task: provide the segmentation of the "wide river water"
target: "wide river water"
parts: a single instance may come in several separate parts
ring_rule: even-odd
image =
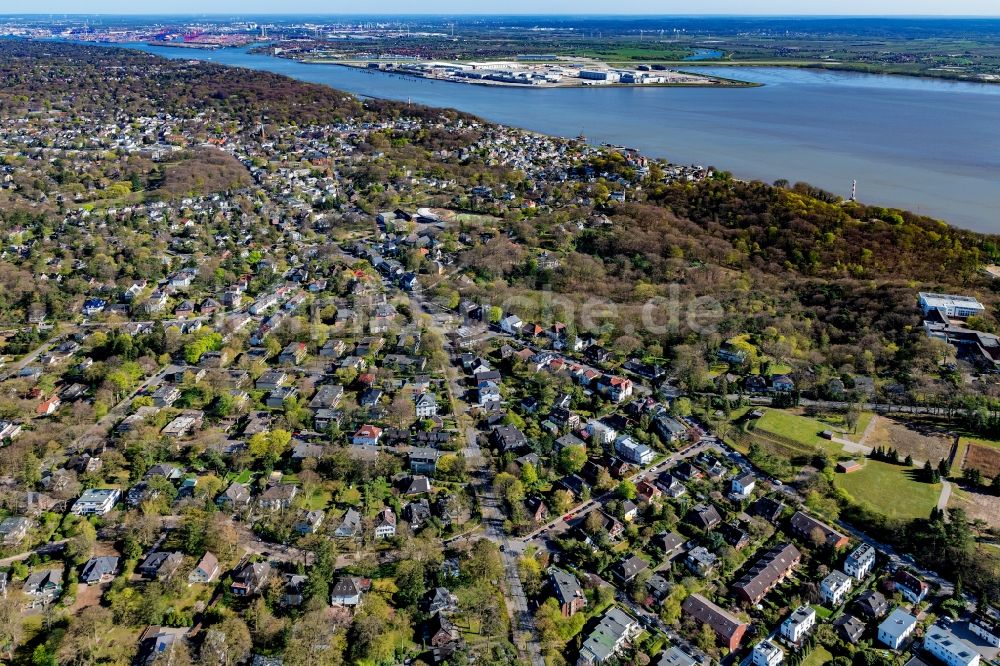
[[[805,181],[847,197],[854,179],[858,180],[858,198],[869,203],[908,209],[975,230],[1000,233],[1000,86],[924,79],[783,68],[697,67],[697,71],[762,83],[763,87],[719,89],[675,88],[537,89],[497,88],[428,80],[330,65],[299,63],[291,60],[247,53],[245,49],[202,50],[132,45],[136,48],[170,58],[209,60],[220,64],[264,70],[333,87],[356,94],[458,109],[489,120],[553,135],[572,137],[584,133],[591,142],[628,146],[675,163],[713,165],[748,179]]]

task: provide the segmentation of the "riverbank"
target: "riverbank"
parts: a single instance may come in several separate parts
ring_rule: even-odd
[[[966,228],[991,233],[1000,231],[996,211],[1000,209],[1000,149],[994,129],[1000,125],[1000,86],[909,77],[887,77],[799,67],[744,67],[687,62],[683,69],[707,75],[742,79],[763,85],[751,88],[689,87],[670,90],[635,87],[605,87],[585,91],[578,88],[550,89],[543,93],[485,86],[446,86],[427,79],[399,76],[347,67],[315,67],[287,58],[248,53],[248,48],[191,51],[132,44],[136,48],[168,58],[200,59],[223,65],[263,70],[329,86],[362,97],[381,98],[463,111],[497,123],[568,138],[585,134],[592,142],[631,146],[645,153],[678,164],[714,165],[744,179],[805,181],[847,198],[853,179],[858,181],[858,197],[864,201],[929,215]]]
[[[331,65],[349,68],[375,74],[392,75],[436,82],[453,83],[494,88],[524,89],[529,90],[630,88],[699,88],[703,89],[722,88],[749,88],[760,87],[765,84],[716,76],[707,76],[693,72],[677,70],[670,73],[682,75],[691,79],[656,83],[589,82],[579,79],[566,79],[556,83],[520,83],[482,79],[474,79],[451,76],[437,76],[410,70],[374,68],[369,66],[369,61],[346,61],[326,59],[304,59],[290,59],[304,65]]]

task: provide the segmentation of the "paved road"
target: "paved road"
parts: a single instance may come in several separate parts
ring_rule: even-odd
[[[17,375],[22,369],[35,361],[39,357],[61,342],[64,336],[62,335],[53,334],[50,338],[16,362],[12,364],[8,370],[0,376],[0,381],[5,381]],[[66,333],[70,334],[74,331],[71,330]]]
[[[462,450],[470,474],[479,481],[474,485],[480,505],[485,537],[499,545],[504,568],[504,593],[508,612],[511,622],[514,642],[523,658],[527,658],[533,666],[545,666],[534,624],[533,616],[529,609],[519,574],[518,557],[523,550],[523,543],[515,543],[503,532],[504,516],[501,505],[493,489],[493,471],[479,445],[479,433],[472,427],[466,427],[465,432],[466,444]],[[458,383],[459,372],[456,365],[441,368],[447,379],[448,390],[456,418],[471,422],[470,407],[462,398],[463,394]],[[416,310],[434,319],[428,310],[441,310],[424,299],[421,291],[411,294],[410,301]]]
[[[952,484],[946,479],[942,478],[941,480],[942,486],[941,493],[938,501],[937,508],[942,511],[946,510],[952,491]]]
[[[4,558],[0,560],[0,566],[8,566],[16,562],[24,560],[28,558],[36,552],[40,554],[51,553],[62,548],[68,542],[69,538],[46,543],[31,550]]]

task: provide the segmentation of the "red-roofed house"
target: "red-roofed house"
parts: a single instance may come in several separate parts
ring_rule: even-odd
[[[36,414],[43,416],[51,415],[57,411],[61,405],[61,401],[58,396],[54,396],[44,401],[39,404],[36,409]]]
[[[376,426],[367,424],[360,427],[354,434],[352,438],[352,443],[357,446],[376,446],[382,434],[382,429]]]

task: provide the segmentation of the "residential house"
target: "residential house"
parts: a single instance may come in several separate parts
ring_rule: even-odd
[[[919,603],[926,597],[929,590],[927,583],[921,580],[911,573],[903,569],[899,569],[895,573],[891,582],[891,586],[895,591],[899,591],[906,599],[912,603]]]
[[[979,652],[970,644],[951,631],[948,627],[935,623],[925,632],[923,646],[925,650],[948,666],[978,666],[981,656]]]
[[[450,613],[456,611],[458,607],[458,598],[445,587],[436,587],[433,592],[428,602],[427,610],[430,614],[441,613]]]
[[[443,613],[434,613],[428,623],[427,630],[427,641],[432,648],[437,649],[444,648],[460,640],[460,632]]]
[[[154,406],[161,408],[169,407],[181,397],[181,392],[179,388],[171,384],[165,384],[156,389],[151,395]]]
[[[214,580],[219,571],[219,563],[216,556],[207,550],[198,563],[188,576],[188,583],[208,583]]]
[[[775,587],[786,578],[799,563],[801,559],[801,554],[797,548],[790,543],[775,545],[757,561],[740,579],[733,587],[737,596],[744,602],[750,604],[757,604]]]
[[[721,523],[722,519],[715,505],[711,504],[697,504],[691,508],[685,519],[685,521],[703,530],[707,530]]]
[[[490,437],[490,443],[503,453],[510,452],[519,452],[527,448],[528,444],[527,437],[518,428],[508,425],[501,425],[493,427]]]
[[[663,472],[657,477],[656,484],[669,496],[675,499],[684,495],[687,491],[686,487],[682,481],[676,476],[667,472]]]
[[[662,602],[669,594],[673,586],[664,576],[658,573],[654,573],[649,579],[646,584],[646,588],[650,595],[658,602]]]
[[[774,643],[768,639],[764,639],[755,645],[752,651],[751,659],[753,666],[776,666],[782,662],[784,658],[784,652]]]
[[[392,509],[388,507],[379,512],[375,519],[374,526],[374,537],[377,539],[382,539],[394,537],[396,533],[397,518]]]
[[[616,578],[625,585],[630,582],[641,572],[646,570],[650,567],[647,562],[635,554],[622,560],[614,566],[613,572]]]
[[[284,347],[278,358],[278,363],[282,365],[299,365],[304,361],[307,355],[307,345],[302,342],[291,342]]]
[[[233,509],[239,509],[248,506],[251,498],[251,494],[249,488],[245,485],[234,481],[218,498],[216,501],[219,506],[227,506]]]
[[[885,597],[880,592],[872,590],[866,590],[855,599],[853,606],[860,615],[870,620],[878,619],[884,616],[889,610],[889,604]]]
[[[917,625],[917,618],[902,608],[897,608],[878,626],[877,637],[880,642],[894,650],[898,650],[904,642],[912,633]]]
[[[381,428],[368,424],[364,424],[352,435],[352,444],[356,446],[375,446],[378,444],[383,432]]]
[[[53,396],[39,403],[36,409],[36,414],[40,416],[45,416],[53,414],[59,409],[62,403],[61,399],[57,396]]]
[[[852,588],[852,578],[848,576],[839,570],[835,570],[823,579],[820,585],[820,594],[822,601],[832,607],[840,605]]]
[[[231,587],[231,591],[235,596],[242,597],[254,596],[261,593],[267,584],[271,573],[271,566],[266,562],[248,562],[235,574]]]
[[[29,605],[33,607],[37,605],[43,605],[51,602],[61,594],[63,589],[63,572],[61,568],[32,572],[23,583],[22,592],[31,598]]]
[[[735,651],[739,646],[747,629],[748,625],[715,604],[698,594],[692,594],[682,604],[682,611],[698,624],[706,624],[710,626],[715,634],[719,643],[731,651]]]
[[[743,529],[737,521],[721,524],[718,528],[718,533],[722,536],[726,543],[737,550],[741,549],[750,543],[750,536],[747,531]]]
[[[9,517],[4,519],[0,524],[0,542],[4,546],[15,546],[21,543],[27,536],[31,526],[31,520],[25,517]]]
[[[584,641],[580,650],[577,666],[594,666],[605,662],[620,652],[630,640],[641,632],[641,626],[638,621],[618,606],[613,606],[604,614],[596,627]]]
[[[430,493],[432,488],[430,481],[426,476],[420,475],[414,475],[403,480],[400,487],[403,495],[417,495]]]
[[[550,513],[548,508],[540,497],[531,497],[526,500],[525,505],[527,510],[527,514],[531,519],[533,524],[538,525],[545,523],[549,520]]]
[[[718,557],[703,546],[698,546],[689,551],[685,560],[685,564],[689,570],[701,576],[706,576],[713,570],[717,562]]]
[[[499,386],[495,382],[487,380],[482,380],[477,383],[477,405],[484,408],[500,402],[502,398],[500,392]]]
[[[136,569],[140,574],[148,578],[157,579],[166,579],[171,577],[181,565],[183,561],[183,554],[180,552],[155,551],[147,556],[147,557]]]
[[[502,331],[510,335],[518,335],[520,332],[524,324],[522,320],[515,315],[509,315],[501,320],[499,325]]]
[[[335,583],[331,590],[331,605],[340,606],[356,607],[361,603],[363,595],[370,587],[370,580],[362,578],[347,576],[338,579]]]
[[[612,444],[618,436],[617,431],[610,426],[599,421],[594,420],[587,423],[584,429],[592,443],[597,446],[606,446]]]
[[[281,511],[289,509],[293,500],[298,492],[298,487],[291,484],[277,484],[268,488],[262,492],[258,499],[258,504],[261,509],[271,511]]]
[[[103,488],[101,489],[89,489],[84,491],[81,495],[74,503],[70,511],[76,515],[104,515],[108,513],[119,499],[121,495],[121,490],[116,488]]]
[[[865,625],[862,621],[850,614],[844,614],[835,619],[832,624],[840,637],[845,641],[856,645],[861,639],[865,631]]]
[[[426,447],[415,447],[410,450],[408,455],[411,472],[418,474],[433,475],[437,468],[437,464],[441,454],[437,449]]]
[[[673,646],[663,652],[657,666],[699,666],[702,662],[689,654],[677,646]]]
[[[573,575],[556,567],[549,567],[549,579],[562,613],[563,617],[570,617],[587,606],[587,601],[582,588],[577,578]]]
[[[434,394],[429,392],[416,395],[414,398],[415,410],[417,418],[429,418],[437,415],[438,408]]]
[[[786,506],[780,501],[768,497],[764,497],[757,500],[749,507],[748,511],[749,515],[760,517],[772,524],[777,524]]]
[[[318,509],[314,510],[306,511],[298,521],[294,524],[293,529],[297,534],[303,535],[316,533],[319,529],[325,519],[325,515],[324,511]]]
[[[803,605],[793,611],[783,622],[780,627],[780,634],[785,640],[794,645],[799,645],[816,624],[816,612],[811,606]]]
[[[289,377],[285,372],[277,370],[272,370],[263,373],[256,381],[255,386],[258,390],[263,391],[272,392],[285,385],[289,381]]]
[[[655,453],[651,448],[644,444],[640,444],[627,435],[621,435],[615,439],[615,451],[621,458],[627,462],[638,465],[645,466],[651,463],[655,457]]]
[[[669,444],[687,440],[689,436],[688,428],[669,415],[664,413],[659,415],[654,419],[653,424],[659,434],[664,441]]]
[[[791,528],[794,534],[804,539],[808,539],[817,544],[823,543],[836,549],[844,547],[849,544],[849,538],[842,533],[801,511],[797,511],[791,518]]]
[[[651,502],[661,497],[663,493],[662,490],[652,483],[643,479],[636,484],[637,495],[639,499],[647,502]]]
[[[969,628],[972,633],[982,639],[989,645],[993,647],[1000,647],[1000,613],[990,606],[981,603],[979,608],[972,618],[969,624]]]
[[[334,536],[340,538],[353,538],[360,536],[361,524],[361,516],[355,509],[349,508],[346,512],[339,526],[334,531]]]
[[[868,544],[862,544],[846,557],[843,570],[860,582],[864,580],[873,570],[875,563],[875,551],[874,547]]]
[[[686,539],[676,532],[662,532],[652,537],[650,541],[652,546],[662,551],[665,559],[670,560],[681,551]]]
[[[605,395],[610,400],[616,403],[620,403],[631,397],[633,393],[633,384],[631,380],[623,377],[609,375],[605,375],[600,378],[597,387],[598,391]]]
[[[119,558],[115,556],[100,556],[92,557],[84,566],[80,575],[80,581],[89,585],[107,583],[114,579],[118,568]]]
[[[731,480],[731,490],[732,496],[738,500],[744,499],[750,496],[753,492],[755,488],[756,480],[755,476],[750,472],[745,472]]]

